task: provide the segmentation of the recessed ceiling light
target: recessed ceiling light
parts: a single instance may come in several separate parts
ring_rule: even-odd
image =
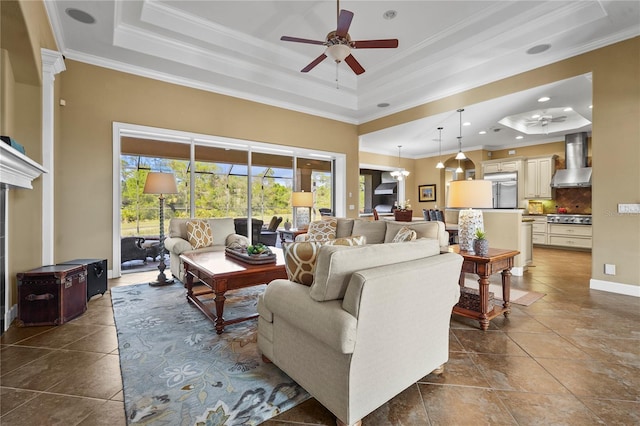
[[[71,8],[67,8],[65,11],[66,14],[73,19],[79,22],[87,24],[92,24],[96,22],[95,18],[90,14],[79,9]]]
[[[515,139],[519,139],[518,140],[525,138],[521,135],[518,136],[517,135]]]
[[[539,114],[535,114],[531,116],[532,119],[536,119],[541,117],[541,115]]]
[[[568,112],[574,110],[570,107],[567,107],[563,109],[564,112]]]
[[[593,107],[593,105],[589,105],[589,109],[592,109]]]
[[[539,97],[538,102],[546,102],[550,100],[551,98],[547,96],[545,96],[540,98]]]
[[[538,54],[544,52],[550,48],[552,46],[549,44],[539,44],[541,45],[537,45],[530,48],[525,52],[528,54]]]
[[[377,104],[377,107],[381,108],[385,108],[389,106],[390,106],[390,104],[385,102]]]
[[[469,126],[472,124],[469,122],[465,122],[464,121],[463,126]]]
[[[389,20],[394,19],[397,15],[397,11],[393,10],[389,10],[385,12],[384,11],[383,18]]]
[[[482,130],[483,131],[479,131],[479,134],[483,135],[487,133],[486,131]]]

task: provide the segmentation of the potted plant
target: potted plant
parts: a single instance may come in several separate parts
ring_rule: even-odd
[[[489,244],[486,238],[486,234],[483,229],[477,228],[474,234],[475,238],[473,242],[473,248],[475,253],[481,256],[485,256],[488,252]]]
[[[290,230],[291,226],[291,221],[290,223],[289,218],[286,218],[285,223],[284,221],[284,226],[285,230]]]

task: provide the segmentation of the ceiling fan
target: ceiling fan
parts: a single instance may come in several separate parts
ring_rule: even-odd
[[[351,49],[376,48],[398,48],[398,39],[367,40],[353,41],[348,33],[354,13],[347,10],[340,10],[338,0],[337,5],[337,29],[327,34],[325,41],[313,40],[286,36],[282,36],[280,40],[285,41],[310,44],[323,45],[327,47],[324,53],[322,54],[301,70],[301,72],[308,72],[329,56],[337,63],[345,61],[357,76],[366,71],[351,53]]]
[[[543,114],[538,117],[534,119],[525,121],[526,126],[528,127],[540,125],[542,127],[546,127],[551,123],[560,122],[564,122],[568,116],[560,116],[554,117],[551,115]]]

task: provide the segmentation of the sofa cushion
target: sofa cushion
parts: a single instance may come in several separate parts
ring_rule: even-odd
[[[213,245],[213,237],[211,228],[208,222],[203,220],[191,220],[187,222],[187,239],[191,245],[193,249],[197,249]]]
[[[398,232],[392,241],[393,243],[402,242],[413,241],[417,239],[417,236],[416,231],[409,228],[406,226],[402,226],[398,231]]]
[[[291,281],[308,286],[311,286],[314,280],[314,275],[317,256],[319,249],[323,244],[322,242],[295,242],[291,243],[284,243],[283,248],[284,260],[288,278]]]
[[[353,231],[354,219],[342,218],[337,218],[336,238],[340,238],[347,237],[351,236]]]
[[[352,247],[323,245],[318,252],[313,283],[310,290],[311,297],[317,301],[325,301],[343,298],[352,274],[357,271],[376,266],[380,266],[407,261],[439,254],[440,250],[438,239],[418,239],[418,240],[405,243],[395,243],[371,245]]]
[[[385,242],[386,225],[386,221],[377,221],[361,220],[354,220],[352,234],[365,236],[368,244],[379,244]],[[397,231],[396,229],[394,236]]]
[[[332,245],[355,246],[366,245],[366,237],[362,236],[350,236],[349,237],[335,238],[337,239],[327,241],[323,244],[327,245]]]
[[[431,222],[424,221],[408,222],[387,221],[386,234],[384,238],[384,243],[392,242],[398,232],[402,227],[406,227],[417,232],[417,239],[424,238],[436,239],[437,241],[440,237],[439,232],[439,226],[440,222],[435,221]]]
[[[318,241],[322,242],[335,239],[336,237],[337,219],[332,217],[325,220],[314,221],[310,223],[308,229],[307,233],[308,237],[307,241]]]

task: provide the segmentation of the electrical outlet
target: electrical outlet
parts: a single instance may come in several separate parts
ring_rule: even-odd
[[[349,204],[349,210],[353,210],[355,209],[355,205],[351,204],[350,206]]]
[[[616,265],[614,264],[605,264],[604,267],[604,274],[609,275],[615,275],[616,273]]]
[[[509,150],[508,153],[508,155],[515,155],[516,151],[514,150]]]

